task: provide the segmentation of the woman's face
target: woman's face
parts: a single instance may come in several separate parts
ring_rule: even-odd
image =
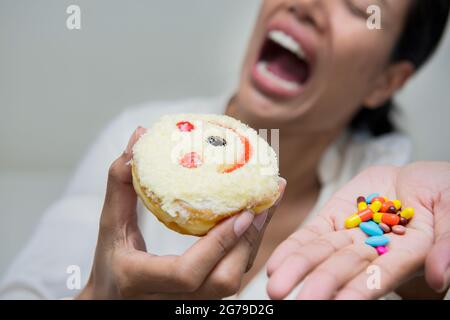
[[[236,101],[240,110],[258,119],[265,120],[280,124],[294,122],[309,131],[328,130],[345,126],[352,116],[367,100],[377,96],[377,91],[382,90],[387,78],[389,58],[402,29],[411,0],[264,0],[244,62]],[[374,4],[381,9],[381,30],[370,30],[367,26],[367,8]]]

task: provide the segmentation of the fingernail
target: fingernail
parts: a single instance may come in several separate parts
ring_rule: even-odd
[[[248,211],[245,211],[239,215],[236,219],[234,223],[234,231],[237,237],[241,237],[245,232],[251,225],[254,219],[254,214]]]
[[[265,210],[264,212],[257,215],[256,216],[253,221],[253,226],[259,231],[263,230],[261,229],[263,228],[268,216],[268,210]]]
[[[128,155],[131,154],[133,146],[140,136],[146,132],[146,129],[140,126],[138,126],[136,130],[133,133],[128,142],[127,146],[124,153]]]

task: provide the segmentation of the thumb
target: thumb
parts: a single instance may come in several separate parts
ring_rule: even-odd
[[[115,160],[109,168],[107,186],[104,204],[101,219],[101,225],[104,227],[111,227],[115,228],[136,220],[136,206],[137,198],[132,183],[132,178],[130,162],[132,159],[132,149],[134,145],[138,140],[147,130],[139,126],[134,132],[130,138],[127,147],[120,157]]]
[[[429,285],[438,292],[442,292],[448,288],[450,284],[450,189],[447,189],[446,192],[441,192],[439,200],[434,207],[434,218],[435,240],[434,244],[426,259],[425,268],[426,279]]]

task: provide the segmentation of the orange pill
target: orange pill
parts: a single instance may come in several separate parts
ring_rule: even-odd
[[[392,207],[395,211],[395,207],[393,202],[391,201],[387,201],[389,202],[383,202],[383,203],[380,209],[380,212],[387,213],[396,213],[394,212],[396,211],[392,212]]]
[[[389,213],[384,213],[382,217],[381,216],[381,221],[386,224],[390,226],[398,225],[400,221],[400,217],[398,215]]]
[[[386,201],[384,197],[376,197],[372,199],[371,203],[373,203],[373,202],[378,200],[379,201],[382,203],[384,203]]]
[[[372,219],[373,215],[373,211],[369,208],[366,209],[361,211],[360,210],[357,214],[360,218],[362,222],[365,222]]]

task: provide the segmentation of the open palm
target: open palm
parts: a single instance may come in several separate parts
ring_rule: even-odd
[[[284,298],[303,281],[296,298],[301,299],[372,299],[380,297],[393,290],[422,267],[434,241],[434,224],[436,211],[449,213],[450,207],[448,199],[442,200],[442,192],[448,193],[450,178],[450,165],[442,163],[435,163],[431,174],[427,163],[419,163],[402,168],[394,167],[375,167],[367,170],[355,178],[334,195],[316,216],[298,231],[293,234],[277,248],[268,263],[268,273],[269,277],[268,292],[271,298],[280,299]],[[363,243],[367,237],[359,228],[345,229],[344,222],[347,217],[356,212],[356,198],[361,195],[366,196],[375,192],[393,199],[400,199],[405,207],[414,207],[415,215],[407,226],[406,235],[386,234],[390,241],[388,254],[379,256],[374,248]],[[366,272],[369,265],[374,265],[378,267],[380,277],[379,288],[368,287],[368,278],[372,275]]]

